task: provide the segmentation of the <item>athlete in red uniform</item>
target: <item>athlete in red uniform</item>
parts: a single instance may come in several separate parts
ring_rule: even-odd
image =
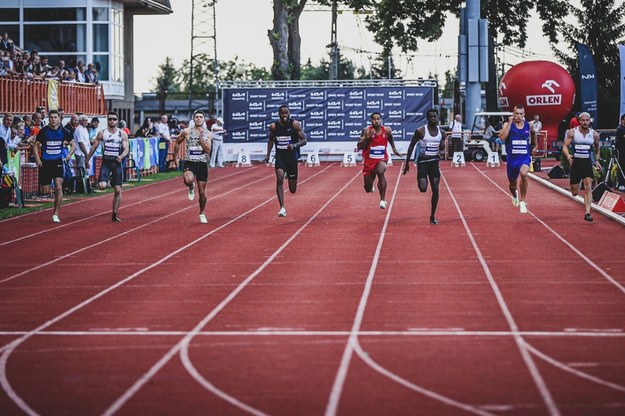
[[[378,178],[378,188],[380,195],[380,200],[379,207],[386,210],[387,204],[385,199],[386,187],[385,171],[387,167],[388,155],[386,151],[387,146],[389,143],[395,155],[403,157],[396,149],[390,127],[382,126],[381,121],[382,117],[380,113],[376,112],[371,114],[371,125],[362,130],[360,139],[357,145],[358,150],[362,150],[363,162],[364,188],[366,192],[373,192],[373,186],[376,175]]]

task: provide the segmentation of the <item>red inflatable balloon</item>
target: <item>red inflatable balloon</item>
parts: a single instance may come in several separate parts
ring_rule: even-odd
[[[499,107],[510,112],[516,105],[521,104],[525,109],[526,120],[531,121],[537,113],[548,135],[547,148],[552,149],[551,143],[558,140],[558,127],[563,118],[567,116],[573,106],[575,98],[575,84],[569,73],[562,67],[555,63],[547,61],[528,61],[516,65],[506,72],[499,85]],[[539,143],[539,148],[543,148],[543,143]]]

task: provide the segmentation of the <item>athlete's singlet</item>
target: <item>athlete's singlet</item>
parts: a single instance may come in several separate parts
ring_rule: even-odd
[[[275,141],[276,155],[285,155],[292,152],[287,149],[288,145],[297,143],[299,140],[298,134],[293,126],[294,119],[289,118],[285,125],[281,124],[279,120],[274,123],[275,127],[274,132],[275,137]]]
[[[108,160],[113,160],[118,158],[121,153],[121,144],[123,140],[121,133],[121,129],[117,128],[111,133],[107,128],[103,132],[103,151],[102,158]]]
[[[419,155],[417,163],[431,162],[429,161],[439,160],[440,156],[439,150],[441,141],[443,136],[439,127],[437,125],[437,133],[434,137],[430,134],[427,124],[424,127],[424,135],[423,139],[417,142],[419,149]]]
[[[388,143],[388,138],[386,132],[386,128],[383,126],[380,127],[380,133],[377,133],[373,126],[368,126],[368,132],[373,132],[373,137],[366,147],[362,149],[363,163],[363,173],[368,174],[374,171],[377,165],[380,161],[387,162],[388,160],[388,155],[386,151]]]
[[[513,159],[524,159],[530,156],[530,128],[528,122],[524,120],[524,124],[522,129],[517,128],[514,122],[511,123],[509,134],[506,140],[506,151],[508,160]]]
[[[574,144],[574,148],[573,157],[579,159],[589,159],[591,156],[592,147],[594,144],[594,133],[592,129],[588,129],[588,133],[584,134],[579,130],[578,126],[574,131],[574,136],[572,142]]]
[[[208,156],[204,151],[200,143],[200,140],[208,141],[209,132],[207,128],[201,127],[201,130],[199,131],[195,128],[191,128],[187,139],[186,148],[186,156],[185,160],[195,162],[208,162]]]

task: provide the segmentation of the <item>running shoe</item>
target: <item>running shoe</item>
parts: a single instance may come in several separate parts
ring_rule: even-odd
[[[192,187],[189,188],[188,195],[188,199],[192,201],[193,199],[194,201],[195,191],[195,185],[193,182]]]
[[[205,214],[204,213],[200,213],[202,214],[199,214],[199,217],[200,223],[205,224],[208,222]]]
[[[55,215],[52,216],[52,221],[55,223],[59,223],[61,222],[59,216],[55,214]]]
[[[278,215],[278,217],[286,217],[287,213],[285,208],[283,207],[279,210]]]
[[[430,224],[433,225],[437,225],[438,223],[438,221],[434,218],[430,218]]]
[[[528,212],[527,207],[527,205],[525,201],[520,201],[519,204],[520,211],[523,215],[524,214]]]
[[[386,209],[387,207],[387,201],[383,200],[381,200],[379,204],[379,208],[382,209]]]
[[[519,201],[518,197],[513,197],[512,200],[513,206],[518,207],[519,205]]]
[[[122,222],[120,218],[118,217],[116,213],[113,213],[112,216],[112,222]]]
[[[625,186],[619,186],[618,189],[618,191],[623,192],[625,192]]]
[[[594,221],[593,220],[593,218],[590,213],[586,213],[584,217],[584,220],[590,222]]]

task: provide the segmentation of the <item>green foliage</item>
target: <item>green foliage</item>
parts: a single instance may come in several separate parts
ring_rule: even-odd
[[[329,80],[330,65],[330,61],[323,58],[318,66],[313,65],[310,58],[305,65],[301,69],[301,80]],[[370,77],[364,67],[356,67],[352,61],[344,57],[341,57],[339,62],[338,75],[337,79],[341,80],[360,79],[366,79]]]
[[[614,0],[581,0],[581,8],[570,6],[573,23],[562,22],[557,28],[557,32],[568,46],[568,51],[562,51],[553,46],[553,51],[558,60],[565,65],[575,81],[579,92],[579,74],[578,59],[575,47],[576,42],[584,44],[589,48],[593,56],[597,72],[598,93],[598,110],[599,120],[595,123],[597,127],[613,128],[619,116],[619,56],[617,44],[625,35],[625,2],[616,8]]]
[[[155,92],[156,92],[162,95],[165,95],[169,93],[175,93],[180,91],[180,87],[177,81],[177,73],[176,69],[173,64],[171,58],[167,57],[166,56],[164,64],[159,65],[159,72],[155,79]]]

